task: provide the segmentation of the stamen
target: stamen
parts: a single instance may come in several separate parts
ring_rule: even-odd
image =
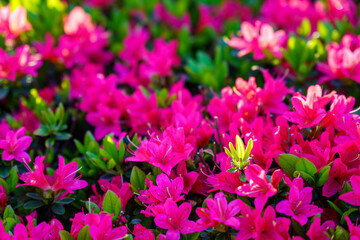
[[[33,171],[25,160],[24,158],[22,159],[25,166],[29,172],[33,172]]]

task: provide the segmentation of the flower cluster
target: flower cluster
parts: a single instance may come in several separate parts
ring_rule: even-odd
[[[0,1],[0,239],[110,240],[121,239],[150,240],[208,239],[351,240],[360,238],[359,214],[360,202],[360,121],[359,113],[360,54],[360,25],[356,3],[352,0],[281,0],[249,1],[222,0],[218,1],[100,0],[69,1],[54,0],[46,2],[35,0],[5,2]]]

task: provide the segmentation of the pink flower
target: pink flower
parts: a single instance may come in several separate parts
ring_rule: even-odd
[[[34,42],[33,45],[42,57],[42,59],[47,60],[54,62],[56,62],[57,58],[54,47],[55,41],[51,34],[50,33],[46,33],[45,36],[45,41],[43,42]]]
[[[141,65],[140,71],[144,71],[145,76],[150,78],[154,75],[158,75],[160,77],[170,76],[172,73],[172,67],[180,66],[180,59],[177,55],[178,44],[177,40],[173,40],[168,43],[163,39],[159,38],[154,41],[154,46],[153,51],[149,52],[144,56],[145,64]]]
[[[7,200],[8,202],[7,194],[3,186],[0,185],[0,212],[3,212],[7,206]]]
[[[139,223],[134,226],[133,234],[135,235],[134,240],[155,240],[155,236],[153,232],[151,230],[144,227]]]
[[[348,167],[340,160],[342,159],[336,159],[333,163],[330,170],[329,174],[329,178],[328,180],[324,185],[322,190],[323,196],[328,197],[330,197],[335,194],[340,192],[344,182],[349,180],[351,176],[357,173],[359,173],[359,169],[348,169]]]
[[[268,70],[263,70],[262,72],[264,77],[265,83],[263,89],[259,91],[258,95],[261,103],[263,107],[265,113],[281,114],[288,111],[288,107],[283,101],[287,94],[293,93],[292,89],[287,88],[285,84],[284,78],[273,78],[270,74]]]
[[[124,211],[126,206],[128,202],[132,197],[134,195],[132,190],[130,188],[130,183],[123,183],[123,182],[120,176],[114,176],[110,183],[107,179],[102,179],[98,180],[98,182],[102,191],[106,193],[109,189],[110,190],[117,194],[117,195],[121,200],[122,210]],[[99,194],[97,194],[96,189],[95,185],[93,185],[93,189],[94,191],[97,195],[97,198],[95,202],[99,204],[97,205],[102,205],[102,203],[103,197]]]
[[[332,80],[336,79],[341,80],[351,79],[356,81],[356,82],[360,83],[360,72],[359,68],[360,64],[358,60],[360,57],[360,48],[356,48],[354,51],[346,47],[341,47],[336,44],[328,46],[328,63],[318,63],[317,69],[326,75],[319,79],[319,83],[323,83]]]
[[[86,0],[86,3],[90,5],[90,6],[99,7],[105,7],[110,5],[114,3],[116,1],[114,0]]]
[[[352,176],[350,179],[351,185],[353,189],[353,191],[345,193],[339,196],[339,200],[340,199],[352,205],[359,206],[360,206],[360,176]]]
[[[269,197],[273,196],[277,193],[277,189],[270,183],[265,172],[262,168],[255,164],[251,164],[245,168],[245,176],[249,183],[238,187],[236,194],[243,196],[254,197],[255,199],[254,203],[257,209],[263,209]]]
[[[30,46],[28,45],[24,45],[19,47],[15,50],[16,54],[17,63],[17,72],[24,75],[28,74],[34,77],[38,76],[37,75],[37,71],[42,65],[42,63],[40,55],[31,55],[30,52]]]
[[[126,238],[125,237],[127,233],[127,229],[125,226],[113,228],[112,223],[112,218],[111,220],[112,215],[108,215],[107,213],[93,214],[89,213],[85,215],[83,212],[75,214],[74,219],[71,219],[73,223],[71,227],[71,235],[76,239],[80,231],[84,226],[89,225],[89,229],[91,237],[95,240],[114,240]]]
[[[360,238],[360,226],[357,226],[353,224],[348,216],[346,216],[344,217],[347,223],[349,229],[350,235],[350,240],[359,240]]]
[[[321,2],[317,1],[314,3],[309,0],[266,0],[261,7],[261,14],[266,22],[273,24],[279,28],[284,28],[288,31],[295,32],[300,25],[303,19],[307,18],[311,22],[312,29],[316,29],[317,22],[325,18],[326,14],[325,10],[325,6]],[[280,11],[283,14],[279,14]]]
[[[262,218],[259,214],[255,220],[256,231],[254,240],[275,239],[281,239],[285,240],[289,239],[289,237],[288,231],[290,224],[290,220],[286,218],[276,218],[276,213],[272,206],[268,206],[264,212]]]
[[[28,172],[23,173],[19,178],[26,183],[17,185],[19,186],[34,186],[43,189],[44,191],[49,190],[56,192],[60,190],[64,190],[72,194],[76,190],[81,189],[87,186],[87,182],[83,180],[79,180],[80,176],[75,178],[76,172],[79,170],[76,162],[72,162],[66,165],[64,158],[60,156],[59,159],[59,167],[55,172],[53,177],[44,174],[45,167],[43,163],[45,156],[36,156],[34,164],[35,168],[34,172],[27,164]]]
[[[307,233],[307,236],[309,236],[310,240],[327,240],[329,239],[325,233],[327,233],[330,228],[333,229],[335,229],[335,223],[332,221],[328,221],[324,222],[321,226],[321,221],[320,217],[316,216],[315,216],[313,221]]]
[[[91,125],[95,126],[95,137],[98,141],[99,140],[105,137],[105,136],[110,133],[114,133],[117,137],[121,132],[120,121],[120,117],[121,113],[119,109],[111,108],[107,107],[109,106],[103,104],[99,104],[97,107],[97,112],[90,112],[86,115],[86,119]]]
[[[315,126],[320,123],[323,118],[325,117],[326,113],[325,107],[332,99],[335,94],[335,90],[326,95],[322,96],[322,89],[320,85],[316,85],[308,87],[306,98],[300,94],[296,95],[297,96],[292,97],[291,102],[295,109],[295,112],[288,112],[283,115],[288,121],[299,124],[299,129]]]
[[[176,169],[176,175],[173,170],[170,176],[172,180],[173,179],[177,178],[175,176],[182,177],[184,181],[184,186],[183,193],[188,194],[192,187],[198,179],[199,173],[198,173],[194,171],[188,172],[187,168],[186,163],[187,162],[183,161],[179,163]]]
[[[286,40],[286,34],[284,30],[279,30],[275,32],[270,25],[265,23],[263,25],[259,20],[253,25],[246,21],[241,24],[241,37],[236,36],[231,38],[227,43],[229,46],[240,50],[238,54],[239,57],[242,57],[250,53],[253,53],[253,59],[258,60],[266,58],[265,50],[271,53],[277,58],[281,58],[282,55],[280,50]]]
[[[17,60],[15,56],[11,56],[7,54],[7,52],[2,49],[0,49],[0,78],[2,78],[6,79],[10,81],[15,81],[16,75],[16,69],[17,71],[16,62]]]
[[[182,177],[178,177],[171,181],[166,174],[162,173],[162,174],[158,175],[156,179],[157,186],[153,185],[151,181],[147,179],[145,184],[150,188],[147,190],[141,190],[139,193],[139,200],[145,204],[156,205],[163,203],[169,198],[173,199],[176,203],[177,202],[184,199],[184,196],[180,194],[183,192],[184,182]]]
[[[222,223],[233,228],[235,228],[239,227],[239,222],[238,218],[234,217],[240,210],[240,200],[234,200],[232,201],[228,204],[224,194],[223,192],[219,192],[215,194],[214,199],[207,198],[205,201],[209,210],[209,217],[214,224],[210,225],[211,226],[216,226]],[[203,209],[198,209],[197,212],[201,211]],[[200,217],[201,219],[201,214]]]
[[[343,20],[344,16],[345,17],[354,25],[355,27],[358,21],[357,14],[356,8],[357,10],[357,6],[355,2],[351,0],[327,0],[329,11],[328,15],[330,19],[334,22],[337,20]]]
[[[261,210],[257,209],[253,209],[253,210],[247,205],[241,201],[240,202],[239,204],[241,216],[239,219],[240,226],[236,229],[239,231],[236,237],[236,240],[247,240],[251,238],[255,238],[256,236],[256,219],[260,216]]]
[[[14,11],[10,12],[10,5],[7,5],[7,6],[0,8],[0,32],[5,34],[6,38],[6,39],[10,39],[18,37],[22,32],[26,31],[31,29],[32,27],[28,21],[27,20],[27,14],[26,9],[22,6],[18,6]]]
[[[124,49],[119,52],[119,57],[126,61],[132,66],[134,66],[139,61],[143,59],[147,53],[146,44],[150,37],[150,35],[148,31],[144,28],[136,28],[130,30],[127,36],[124,40]]]
[[[154,16],[155,18],[160,20],[160,21],[169,25],[177,30],[181,30],[182,27],[185,27],[190,30],[191,28],[191,24],[189,12],[180,17],[175,16],[170,13],[162,3],[158,3],[155,7],[154,12]]]
[[[32,141],[31,137],[27,136],[25,136],[26,129],[23,127],[15,131],[9,131],[6,135],[6,139],[4,140],[0,140],[0,149],[4,150],[2,154],[2,159],[8,161],[14,159],[21,162],[25,162],[27,163],[31,161],[29,154],[24,151],[29,148]]]
[[[183,128],[174,129],[172,136],[168,136],[164,132],[164,139],[155,138],[154,133],[149,140],[143,140],[140,146],[133,157],[126,158],[126,161],[147,162],[159,168],[168,175],[170,175],[172,169],[179,163],[187,159],[190,153],[193,149],[191,145],[185,142]],[[173,136],[176,136],[176,140],[172,137]]]
[[[303,188],[303,180],[300,178],[296,178],[293,185],[291,186],[289,194],[289,200],[284,200],[278,203],[276,207],[276,211],[291,217],[302,225],[306,225],[308,218],[320,213],[322,213],[323,210],[314,205],[311,204],[312,198],[312,187],[307,187]]]
[[[175,201],[171,199],[167,199],[164,206],[165,208],[165,213],[156,215],[154,221],[157,226],[164,229],[168,229],[166,235],[166,239],[171,240],[180,240],[180,233],[187,234],[200,231],[202,230],[195,222],[187,220],[188,219],[192,209],[191,204],[186,202],[182,204],[178,207]]]

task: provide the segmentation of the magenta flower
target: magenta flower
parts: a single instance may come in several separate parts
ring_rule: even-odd
[[[326,95],[322,96],[322,89],[320,85],[317,85],[308,87],[306,98],[300,94],[296,95],[297,96],[292,97],[291,102],[295,109],[295,112],[288,112],[283,115],[288,121],[299,124],[299,128],[305,128],[314,126],[320,123],[323,118],[325,117],[326,113],[325,107],[332,99],[335,94],[335,90]]]
[[[330,197],[337,193],[339,193],[342,187],[344,182],[349,180],[351,176],[357,173],[359,173],[359,170],[354,168],[352,169],[348,169],[348,168],[339,158],[337,159],[336,159],[332,165],[329,173],[329,177],[328,181],[324,184],[322,191],[323,196],[328,197]]]
[[[164,229],[168,229],[166,235],[166,239],[171,240],[180,240],[180,233],[187,234],[197,232],[203,230],[194,222],[188,220],[192,208],[190,203],[184,202],[178,207],[175,201],[171,199],[167,199],[164,206],[165,208],[165,213],[156,215],[154,221],[157,226]]]
[[[12,56],[8,55],[8,53],[2,49],[0,49],[0,78],[2,78],[6,79],[10,81],[15,81],[16,75],[16,69],[17,71],[16,64],[16,56]]]
[[[95,137],[98,141],[99,140],[103,138],[108,134],[110,133],[114,133],[115,135],[119,135],[121,133],[120,120],[121,113],[119,109],[115,108],[109,108],[107,105],[100,103],[97,108],[97,112],[90,112],[86,115],[86,119],[91,125],[95,126]]]
[[[182,177],[178,177],[171,181],[166,174],[162,173],[162,174],[158,175],[156,179],[157,186],[153,185],[151,181],[147,181],[147,186],[148,184],[149,189],[140,191],[139,196],[139,200],[147,204],[156,205],[161,203],[165,203],[168,198],[172,198],[176,202],[184,199],[183,195],[180,194],[183,192],[184,183]]]
[[[28,136],[25,136],[26,129],[23,127],[15,131],[9,131],[6,135],[6,139],[2,140],[0,140],[0,149],[3,149],[2,158],[4,160],[9,161],[14,159],[21,162],[25,162],[27,163],[31,161],[29,154],[24,151],[29,148],[32,141],[32,138]]]
[[[192,187],[198,179],[199,173],[194,171],[188,172],[187,170],[186,163],[187,162],[183,161],[179,163],[176,169],[176,175],[174,171],[173,170],[170,176],[171,179],[175,179],[177,177],[175,176],[182,177],[184,182],[184,186],[183,193],[188,194]]]
[[[10,5],[8,5],[1,8],[0,9],[0,33],[4,33],[6,37],[6,39],[10,39],[18,37],[22,32],[29,30],[33,27],[31,25],[27,20],[27,13],[26,9],[22,6],[18,6],[15,10],[11,12],[10,9]]]
[[[321,221],[320,217],[316,216],[315,216],[313,221],[307,233],[307,236],[309,236],[310,240],[327,240],[329,239],[325,233],[331,228],[331,229],[335,229],[335,224],[334,222],[329,220],[325,222],[321,225]]]
[[[345,216],[345,219],[347,223],[349,229],[350,235],[350,240],[359,240],[360,238],[360,226],[357,226],[353,224],[348,216]]]
[[[113,228],[111,216],[106,213],[94,214],[89,213],[85,215],[84,213],[80,212],[80,213],[75,214],[75,218],[70,220],[74,223],[72,223],[71,230],[71,235],[76,239],[80,231],[84,226],[89,225],[89,229],[91,237],[95,240],[114,240],[126,238],[125,237],[127,233],[127,228],[124,226]]]
[[[132,197],[134,195],[132,190],[130,188],[130,183],[125,183],[123,182],[121,177],[119,176],[114,176],[110,183],[107,179],[102,179],[98,180],[98,182],[102,191],[106,193],[109,189],[110,190],[117,194],[117,195],[121,200],[122,210],[124,211],[126,206],[128,202]],[[102,205],[103,196],[97,193],[95,185],[93,185],[93,189],[97,196],[96,202],[100,204],[97,205]]]
[[[276,218],[276,213],[272,206],[268,206],[264,212],[262,218],[260,215],[255,219],[256,231],[254,240],[275,239],[279,239],[285,240],[289,239],[288,229],[289,229],[290,224],[290,220],[286,218]]]
[[[145,64],[141,65],[140,70],[144,72],[146,77],[150,78],[154,75],[158,75],[160,77],[170,76],[172,73],[172,67],[177,67],[180,63],[180,59],[177,55],[178,44],[177,40],[173,40],[168,43],[163,39],[159,38],[154,41],[154,47],[153,51],[149,52],[144,56]]]
[[[17,185],[19,186],[34,186],[43,189],[44,191],[49,190],[56,192],[60,190],[64,190],[72,194],[76,190],[81,189],[87,186],[87,182],[83,180],[79,180],[81,175],[75,178],[76,172],[79,170],[76,162],[72,162],[66,165],[64,158],[60,156],[59,159],[59,167],[55,172],[53,177],[44,174],[45,168],[43,163],[45,156],[37,156],[34,163],[35,169],[34,171],[26,164],[29,172],[23,173],[19,178],[26,183]]]
[[[263,209],[269,197],[273,196],[277,193],[277,189],[270,183],[264,170],[259,166],[255,164],[250,164],[252,165],[247,166],[244,172],[247,179],[249,183],[238,187],[236,194],[243,196],[254,197],[255,199],[254,203],[257,209]]]
[[[240,202],[239,204],[241,216],[239,219],[240,224],[238,228],[237,227],[238,233],[236,237],[236,240],[247,240],[251,238],[255,238],[256,236],[256,219],[261,216],[260,215],[261,211],[257,209],[252,210],[250,207],[241,201]]]
[[[323,83],[332,80],[336,79],[341,80],[351,79],[356,81],[356,82],[360,83],[360,69],[359,71],[360,64],[358,60],[360,56],[360,48],[353,50],[346,47],[341,47],[337,45],[330,45],[328,52],[328,63],[318,63],[317,69],[326,75],[319,79],[319,83]]]
[[[214,199],[207,198],[205,201],[209,210],[211,220],[215,221],[218,226],[221,222],[222,223],[233,228],[235,228],[239,227],[239,222],[238,218],[234,217],[240,210],[240,203],[241,201],[237,199],[232,201],[228,204],[224,194],[223,192],[219,192],[215,194]]]
[[[155,240],[155,236],[153,232],[151,230],[144,227],[139,223],[134,226],[133,234],[136,236],[134,236],[134,240]]]
[[[37,75],[37,71],[42,65],[41,55],[37,54],[31,55],[30,52],[30,46],[28,45],[22,45],[15,50],[16,54],[16,58],[17,64],[16,62],[17,68],[17,72],[24,75],[28,74],[34,77],[38,76]]]
[[[265,82],[264,87],[258,94],[260,101],[262,104],[265,113],[281,114],[288,111],[288,107],[283,101],[287,94],[293,93],[292,89],[287,88],[285,84],[284,77],[280,78],[273,78],[270,74],[268,70],[264,70],[262,71],[264,78]]]
[[[286,34],[284,30],[279,30],[275,32],[269,24],[263,23],[263,25],[260,21],[256,21],[254,25],[246,21],[241,24],[241,37],[236,36],[231,38],[227,43],[229,46],[240,50],[238,54],[239,57],[242,57],[250,53],[253,53],[253,59],[258,60],[266,58],[265,50],[271,53],[277,58],[282,58],[281,48],[284,44],[286,40]]]
[[[184,128],[177,128],[172,131],[173,135],[170,136],[164,133],[163,139],[156,138],[154,134],[152,136],[149,140],[143,140],[140,146],[133,156],[126,159],[126,161],[143,162],[147,162],[159,168],[168,175],[170,175],[172,169],[179,163],[187,159],[193,149],[190,143],[185,143]],[[172,136],[176,136],[175,140]]]
[[[351,185],[353,189],[353,191],[345,193],[339,196],[339,198],[347,203],[352,204],[350,205],[360,206],[360,176],[352,176],[350,179]]]
[[[302,225],[306,225],[308,218],[320,213],[322,213],[322,209],[316,206],[311,204],[312,198],[312,187],[307,187],[303,188],[303,181],[301,178],[294,179],[294,183],[291,187],[289,193],[289,200],[284,200],[278,203],[276,207],[276,211],[291,217]]]

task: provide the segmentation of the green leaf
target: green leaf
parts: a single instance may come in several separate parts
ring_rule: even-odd
[[[78,235],[77,239],[86,240],[93,240],[93,238],[91,237],[89,229],[89,225],[87,225],[83,227],[80,231]]]
[[[350,184],[348,183],[350,182],[345,182],[340,192],[340,195],[345,193],[353,191],[353,190]]]
[[[337,240],[350,239],[349,233],[342,227],[338,225],[337,224],[336,229],[334,235],[335,236],[334,240]]]
[[[79,141],[75,139],[74,142],[77,148],[80,152],[80,153],[85,154],[86,149],[85,148],[80,141]]]
[[[330,166],[326,166],[322,168],[319,172],[317,179],[316,186],[319,187],[323,186],[328,180],[329,176]]]
[[[86,152],[86,153],[95,165],[100,168],[104,170],[107,170],[107,166],[105,162],[97,156],[94,154],[90,152]]]
[[[280,166],[288,175],[293,176],[294,171],[296,170],[295,167],[296,163],[299,159],[300,158],[296,156],[291,154],[280,154],[278,157],[278,161]]]
[[[65,231],[66,230],[62,230],[59,232],[60,238],[62,240],[74,240],[74,239],[69,232]]]
[[[328,200],[326,201],[329,203],[330,207],[332,207],[339,215],[343,215],[343,211],[338,207],[337,208],[337,204],[336,206],[332,201]]]
[[[108,190],[105,195],[103,202],[103,211],[112,214],[114,214],[115,219],[116,218],[120,215],[121,207],[121,200],[113,191],[109,190]]]
[[[4,187],[5,190],[7,194],[11,193],[8,191],[10,191],[7,183],[3,178],[0,178],[0,184],[3,188]]]
[[[138,193],[140,188],[141,191],[145,189],[145,183],[146,175],[142,170],[135,166],[132,170],[130,178],[130,182],[133,188],[134,192]]]
[[[18,183],[19,178],[17,172],[18,174],[18,171],[17,166],[15,166],[11,168],[9,175],[6,180],[6,182],[9,188],[9,191],[10,193],[15,190],[16,186]]]
[[[75,198],[64,198],[66,199],[57,200],[56,203],[63,204],[69,204],[75,200]]]
[[[104,150],[115,160],[117,159],[118,155],[118,150],[116,145],[112,138],[110,136],[106,136],[103,140],[103,142]]]
[[[295,169],[298,171],[306,173],[309,175],[313,178],[317,173],[317,169],[315,165],[311,162],[305,158],[302,157],[296,162]]]
[[[3,219],[8,218],[15,218],[16,216],[14,211],[12,207],[10,206],[12,205],[7,205],[7,207],[6,207],[4,212]]]
[[[52,211],[56,214],[59,215],[63,215],[65,212],[65,208],[63,207],[64,206],[58,203],[54,203],[56,204],[52,204],[51,207]]]
[[[125,146],[122,138],[119,143],[118,159],[118,163],[121,163],[124,157],[125,153]]]
[[[291,223],[293,228],[297,234],[305,238],[306,236],[306,231],[303,226],[301,226],[299,222],[298,222],[292,218],[291,219]]]
[[[44,203],[39,201],[33,200],[31,200],[27,202],[23,205],[24,209],[36,209],[44,205]]]
[[[230,168],[226,171],[229,172],[235,172],[239,169],[235,168]]]
[[[343,225],[344,225],[346,224],[345,217],[349,217],[353,212],[358,212],[359,210],[359,208],[352,208],[346,211],[342,214],[340,223]]]
[[[86,207],[89,213],[100,213],[101,209],[97,206],[98,205],[90,201],[86,201],[85,204]]]
[[[43,200],[43,199],[39,194],[35,193],[27,193],[26,195],[31,198],[38,200]]]
[[[11,231],[12,231],[16,224],[16,220],[13,218],[4,218],[3,224],[6,232]]]
[[[301,171],[295,171],[293,175],[293,177],[296,177],[301,176],[305,182],[306,182],[311,185],[314,185],[315,183],[315,179],[313,178],[314,177],[305,172]]]
[[[194,232],[196,233],[184,234],[182,235],[184,240],[195,240],[199,239],[200,232]]]

